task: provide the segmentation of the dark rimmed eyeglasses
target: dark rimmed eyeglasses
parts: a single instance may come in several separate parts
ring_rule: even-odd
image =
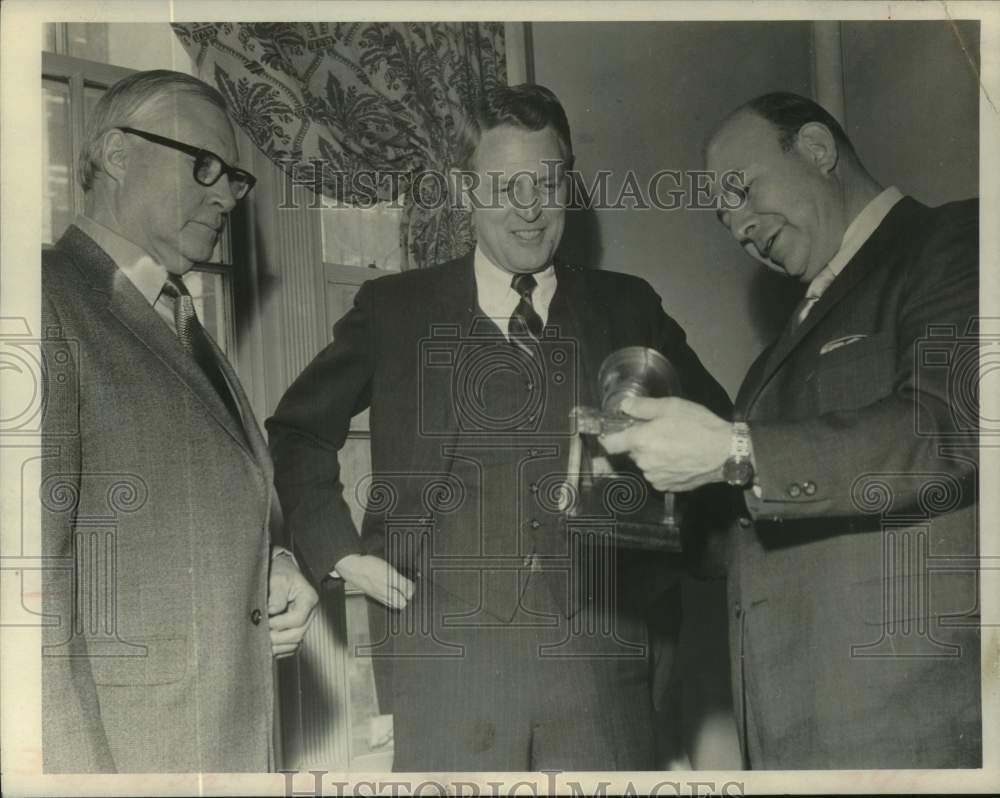
[[[119,127],[123,132],[134,135],[154,143],[174,149],[194,157],[194,168],[193,175],[196,182],[203,186],[212,186],[225,174],[228,178],[231,190],[236,200],[242,199],[254,186],[256,179],[252,174],[244,170],[230,166],[220,157],[211,151],[195,147],[166,137],[129,127]]]

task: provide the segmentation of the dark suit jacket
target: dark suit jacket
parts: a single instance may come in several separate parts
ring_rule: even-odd
[[[101,248],[74,226],[43,258],[43,321],[47,369],[42,492],[43,547],[55,566],[45,574],[44,608],[59,624],[45,627],[43,661],[43,751],[45,772],[126,772],[267,771],[272,761],[272,663],[267,618],[267,583],[271,529],[277,516],[268,453],[238,379],[220,351],[214,352],[236,396],[245,423],[235,421],[212,386],[155,311]],[[98,602],[74,602],[74,566],[78,588]],[[87,633],[73,633],[71,621]]]
[[[977,553],[976,331],[968,327],[978,311],[978,202],[970,201],[929,209],[906,197],[898,203],[797,328],[793,322],[752,367],[738,395],[736,414],[749,420],[762,496],[745,491],[749,514],[735,529],[736,548],[729,586],[735,696],[752,768],[975,767],[980,762],[979,611],[975,558]]]
[[[615,606],[617,632],[643,634],[640,599],[676,586],[677,569],[659,557],[622,555],[615,560],[616,578],[585,579],[567,549],[567,534],[547,489],[553,477],[566,477],[569,412],[574,404],[598,405],[597,371],[605,356],[624,346],[643,345],[660,350],[677,367],[686,394],[726,415],[730,400],[696,359],[678,325],[663,313],[659,298],[643,281],[622,274],[557,267],[557,286],[537,360],[549,366],[535,375],[491,322],[480,317],[471,255],[437,267],[382,278],[363,284],[353,307],[334,327],[334,340],[294,382],[267,423],[278,488],[290,534],[314,573],[324,575],[346,554],[376,553],[418,581],[418,596],[431,592],[435,618],[450,612],[474,614],[487,628],[509,623],[519,611],[539,609],[527,596],[550,595],[565,618],[572,616],[612,581],[622,590]],[[339,471],[337,453],[345,441],[352,414],[371,408],[372,488],[359,539],[342,496]],[[414,670],[419,664],[411,658],[394,660],[396,729],[439,728],[441,707],[428,706]],[[589,659],[609,705],[608,729],[631,722],[650,743],[648,682],[640,697],[616,689],[613,659]],[[583,689],[577,700],[580,717],[604,717],[599,696]],[[545,380],[540,404],[523,403],[530,385]],[[395,637],[395,651],[420,644]],[[477,697],[452,696],[465,707]],[[448,767],[469,767],[461,757]],[[562,754],[551,761],[576,761]],[[504,718],[498,706],[490,719]],[[634,760],[650,765],[636,750]]]
[[[420,475],[449,475],[454,465],[453,443],[478,436],[466,424],[455,393],[454,369],[434,366],[432,350],[477,339],[472,322],[479,316],[471,255],[440,266],[379,279],[363,284],[353,307],[335,326],[333,343],[323,350],[294,382],[267,423],[278,489],[290,533],[314,572],[322,577],[347,553],[384,552],[386,514],[375,508],[366,514],[359,539],[342,496],[337,455],[346,438],[351,417],[370,406],[373,475],[393,483],[393,515],[427,514]],[[605,356],[624,346],[645,345],[661,351],[678,369],[686,395],[727,416],[730,400],[687,345],[682,329],[661,310],[659,297],[640,279],[612,272],[586,271],[557,266],[558,286],[549,313],[562,313],[577,333],[573,336],[575,397],[583,404],[598,406],[597,371]],[[394,563],[410,574],[416,567],[405,559]],[[456,530],[468,529],[458,511]],[[448,529],[435,528],[434,535],[447,534]]]

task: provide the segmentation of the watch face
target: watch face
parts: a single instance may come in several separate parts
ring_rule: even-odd
[[[750,459],[740,459],[730,458],[724,463],[723,472],[723,478],[728,484],[736,486],[744,486],[748,484],[753,476],[753,468]]]

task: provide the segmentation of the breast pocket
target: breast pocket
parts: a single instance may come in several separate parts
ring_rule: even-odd
[[[92,653],[89,659],[95,684],[107,686],[150,686],[171,684],[180,681],[186,673],[188,658],[188,644],[185,637],[146,637],[127,641],[133,645],[130,655]]]
[[[873,403],[891,394],[895,381],[896,359],[896,347],[892,336],[888,333],[879,333],[852,343],[846,344],[819,356],[815,377],[818,409],[820,413],[859,408]]]

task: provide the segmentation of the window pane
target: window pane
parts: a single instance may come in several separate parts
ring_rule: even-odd
[[[183,280],[192,297],[199,320],[209,334],[227,355],[231,354],[228,350],[228,314],[224,275],[193,269],[183,276]]]
[[[43,243],[54,244],[70,223],[74,214],[72,185],[70,116],[69,109],[69,89],[66,83],[45,79],[43,83],[43,204],[42,237]]]
[[[323,198],[324,207],[315,212],[321,213],[322,247],[324,262],[333,264],[400,271],[403,253],[400,243],[400,229],[403,217],[402,201],[380,203],[371,208],[357,208],[347,205],[337,205],[333,201]]]
[[[108,23],[67,23],[68,54],[80,58],[103,63],[108,63]]]
[[[59,25],[55,23],[46,23],[42,25],[43,41],[43,51],[55,53],[59,51]]]

